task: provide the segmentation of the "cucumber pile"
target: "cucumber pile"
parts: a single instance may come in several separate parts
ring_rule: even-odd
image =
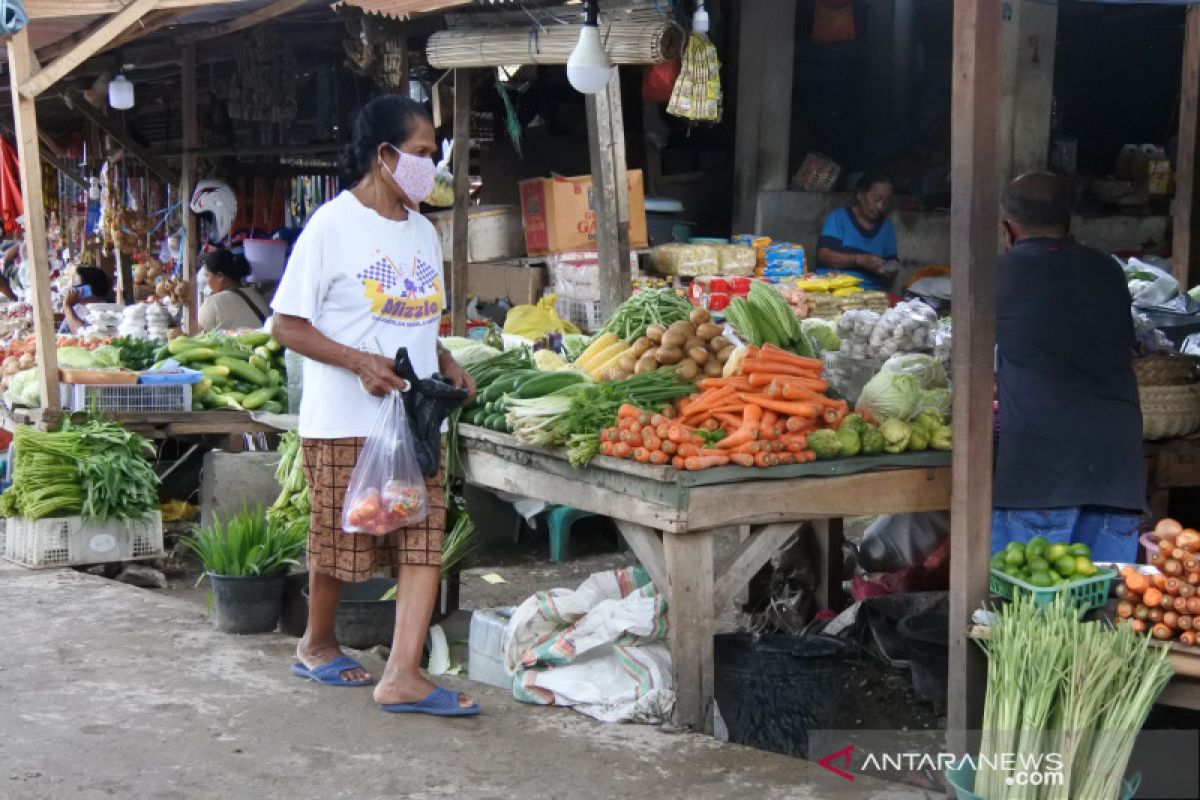
[[[573,372],[545,372],[534,369],[518,369],[492,382],[484,389],[479,390],[475,403],[463,410],[461,422],[503,432],[511,432],[507,419],[509,401],[513,399],[534,399],[548,396],[565,388],[589,381],[585,375]]]
[[[254,331],[231,336],[211,334],[173,339],[155,354],[156,367],[171,357],[183,366],[200,371],[204,377],[192,390],[192,410],[197,411],[216,409],[260,410],[272,413],[283,413],[287,407],[286,375],[282,347],[266,332]]]

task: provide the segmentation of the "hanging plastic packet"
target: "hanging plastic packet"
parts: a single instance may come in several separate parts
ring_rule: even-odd
[[[381,535],[419,523],[426,518],[428,511],[427,491],[416,457],[402,394],[394,390],[384,398],[353,471],[343,505],[342,528],[346,533]]]
[[[454,205],[454,178],[450,170],[450,164],[453,153],[453,140],[442,140],[443,157],[436,167],[434,190],[425,201],[429,205],[439,207],[450,207]]]

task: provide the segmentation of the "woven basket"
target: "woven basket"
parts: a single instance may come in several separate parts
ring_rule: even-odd
[[[1143,417],[1144,439],[1151,440],[1186,436],[1200,429],[1200,384],[1177,386],[1139,386],[1139,396]]]
[[[1179,386],[1197,383],[1200,379],[1197,359],[1180,355],[1161,355],[1135,359],[1133,363],[1139,387],[1158,386]]]

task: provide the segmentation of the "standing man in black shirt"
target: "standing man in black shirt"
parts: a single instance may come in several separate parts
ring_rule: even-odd
[[[1053,543],[1084,543],[1097,561],[1135,561],[1139,523],[1145,500],[1142,421],[1132,360],[1134,341],[1129,294],[1121,268],[1112,258],[1078,244],[1069,237],[1070,190],[1062,180],[1045,172],[1017,177],[1002,198],[1002,227],[1008,250],[998,261],[997,314],[997,372],[1000,418],[994,477],[993,554],[1014,540],[1027,541],[1038,534]]]

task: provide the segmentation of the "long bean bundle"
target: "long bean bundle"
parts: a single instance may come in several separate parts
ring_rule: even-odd
[[[68,421],[60,431],[43,431],[27,426],[19,427],[14,434],[15,458],[12,466],[13,484],[0,499],[0,513],[6,516],[21,516],[31,519],[76,515],[95,520],[142,518],[158,508],[157,477],[146,457],[155,451],[150,442],[115,423],[92,419],[80,425],[73,425]]]
[[[644,289],[636,293],[618,307],[611,317],[601,329],[600,333],[611,332],[624,341],[631,343],[644,336],[647,328],[652,325],[668,326],[673,323],[687,319],[694,308],[685,300],[669,289]]]

